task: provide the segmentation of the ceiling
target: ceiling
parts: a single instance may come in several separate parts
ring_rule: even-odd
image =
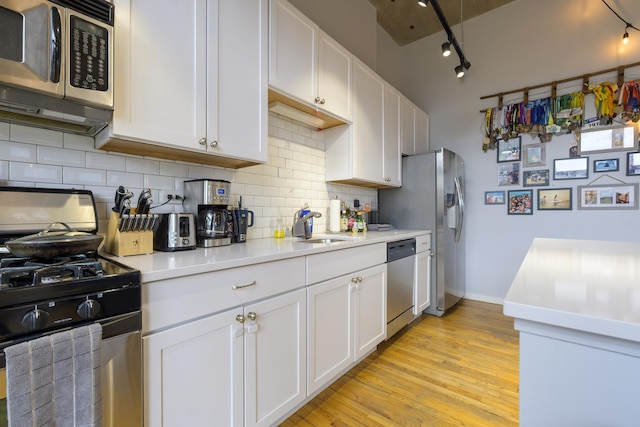
[[[441,31],[443,28],[435,13],[430,5],[425,8],[418,5],[416,0],[368,0],[377,10],[377,22],[395,41],[398,45],[402,46]],[[463,19],[465,21],[507,4],[515,0],[439,0],[440,7],[450,27],[460,23],[462,2]]]

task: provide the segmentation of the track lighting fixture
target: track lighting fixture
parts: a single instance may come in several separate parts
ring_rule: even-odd
[[[451,47],[453,46],[460,60],[460,65],[454,68],[458,78],[464,76],[465,70],[470,69],[470,63],[465,58],[463,51],[449,25],[439,5],[438,0],[430,0],[431,5],[444,30],[447,35],[447,41],[441,45],[443,57],[451,56]],[[463,23],[462,14],[462,0],[461,3],[461,28]],[[419,4],[425,3],[425,7],[429,1],[419,2]]]
[[[423,7],[427,7],[428,4],[428,0],[418,0],[418,5],[419,5]]]
[[[442,54],[444,57],[448,57],[451,53],[450,42],[446,42],[442,44]]]
[[[628,31],[630,28],[636,30],[636,31],[640,31],[640,29],[636,27],[629,22],[622,18],[605,0],[601,0],[613,14],[614,13],[622,22],[626,24],[624,33],[622,39],[622,43],[626,45],[629,41],[629,33]]]

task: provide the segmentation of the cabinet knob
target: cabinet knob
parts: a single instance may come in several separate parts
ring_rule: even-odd
[[[241,314],[238,314],[236,317],[236,321],[240,323],[244,323],[246,319],[245,320],[245,316]]]
[[[322,105],[326,104],[325,103],[325,99],[321,99],[319,103]]]
[[[249,312],[247,315],[247,316],[250,320],[255,321],[257,317],[256,313],[254,312]]]
[[[318,104],[319,102],[320,104],[321,99],[320,97],[316,97],[314,100],[314,103]]]
[[[354,284],[358,283],[358,278],[356,277],[352,277],[351,279],[351,283],[355,283]]]
[[[199,144],[204,146],[205,144],[206,146],[206,138],[202,138],[199,140]]]
[[[210,143],[210,147],[215,148],[218,146],[218,141],[215,140]]]

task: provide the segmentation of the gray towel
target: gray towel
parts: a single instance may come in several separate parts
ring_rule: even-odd
[[[96,323],[91,325],[70,330],[15,345],[5,349],[7,386],[7,415],[10,427],[37,426],[68,427],[102,427],[102,406],[100,388],[100,353],[102,329],[100,324]]]

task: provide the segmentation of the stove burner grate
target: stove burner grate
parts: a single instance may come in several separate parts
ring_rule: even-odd
[[[61,258],[41,260],[37,259],[19,258],[5,258],[0,261],[0,290],[10,288],[29,286],[37,286],[43,284],[52,284],[72,281],[88,277],[99,277],[104,274],[101,262],[97,260],[84,257],[76,257],[70,258]]]

